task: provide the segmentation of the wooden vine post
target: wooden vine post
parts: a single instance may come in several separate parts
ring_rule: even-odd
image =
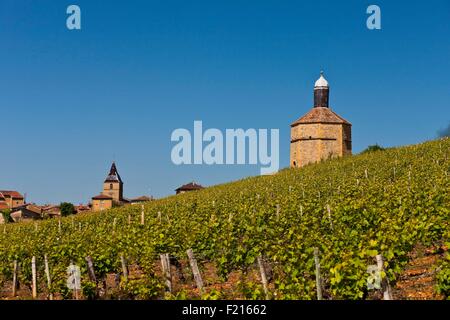
[[[192,249],[188,249],[187,252],[187,253],[192,271],[194,276],[194,279],[196,283],[196,285],[200,292],[201,294],[203,291],[203,283],[201,275],[198,268],[197,262],[194,256],[193,251]]]
[[[144,225],[145,223],[145,216],[144,205],[141,205],[141,225]]]
[[[53,300],[53,293],[50,291],[52,290],[51,285],[51,280],[49,268],[48,259],[46,253],[44,256],[44,267],[47,280],[47,286],[49,293],[49,300]]]
[[[331,214],[331,209],[329,204],[328,203],[326,207],[328,215],[328,216],[330,223],[331,230],[334,230],[332,219]]]
[[[387,277],[383,277],[381,281],[381,283],[383,294],[383,300],[393,300],[392,294],[391,292],[391,288],[389,283]],[[381,254],[380,254],[376,256],[376,258],[378,270],[380,273],[384,272],[384,264],[383,259]]]
[[[162,267],[162,272],[165,279],[166,291],[170,292],[171,294],[172,290],[171,273],[170,267],[170,263],[169,254],[160,254],[161,265]]]
[[[91,257],[89,256],[88,255],[85,259],[87,263],[88,269],[88,273],[90,281],[95,282],[97,282],[95,274],[93,262]]]
[[[13,279],[12,294],[14,298],[17,294],[18,286],[19,288],[18,281],[18,276],[19,268],[17,260],[14,260],[13,265]]]
[[[32,258],[31,264],[32,270],[32,298],[35,299],[37,298],[37,283],[36,266],[36,259],[34,255]]]
[[[318,300],[322,300],[322,281],[321,277],[320,266],[319,251],[317,247],[315,247],[314,250],[315,271],[316,275],[316,280],[317,298]]]
[[[128,270],[127,263],[123,255],[120,256],[121,261],[123,277],[124,277],[124,282],[126,283],[128,280]]]
[[[98,294],[97,279],[96,279],[94,267],[93,261],[91,257],[89,256],[88,255],[85,259],[87,263],[88,269],[88,275],[91,282],[95,283],[95,289],[96,297]]]
[[[262,285],[263,285],[263,289],[265,294],[266,301],[267,300],[269,299],[268,284],[267,278],[261,255],[260,257],[259,255],[257,258],[257,260],[260,272]]]

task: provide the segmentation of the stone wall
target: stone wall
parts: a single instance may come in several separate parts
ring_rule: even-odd
[[[348,154],[351,154],[351,126],[343,124],[325,123],[306,123],[299,124],[291,128],[291,139],[290,162],[290,167],[300,167],[310,163],[314,163],[323,160]]]
[[[103,189],[102,194],[108,196],[112,197],[114,201],[118,201],[117,202],[121,201],[123,197],[122,192],[122,187],[120,183],[116,182],[105,182],[103,185]],[[112,190],[111,188],[112,186]]]
[[[92,207],[93,211],[99,211],[108,209],[112,208],[112,200],[102,199],[95,199],[93,200],[92,201]]]
[[[351,126],[349,125],[344,125],[343,128],[343,155],[351,155],[352,153],[352,143]]]
[[[17,199],[9,197],[5,197],[5,201],[9,208],[12,208],[23,205],[24,203],[24,199]]]

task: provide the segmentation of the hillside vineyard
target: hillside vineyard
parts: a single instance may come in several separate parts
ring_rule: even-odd
[[[19,283],[25,287],[31,283],[31,257],[36,256],[37,278],[40,292],[47,291],[43,258],[47,256],[52,282],[51,291],[64,297],[71,297],[66,286],[66,270],[71,262],[81,267],[82,297],[88,297],[96,284],[89,280],[86,257],[92,257],[97,282],[101,282],[108,274],[119,274],[119,293],[131,298],[144,298],[229,297],[287,299],[316,299],[314,248],[318,247],[322,275],[323,295],[325,299],[366,299],[371,295],[367,288],[367,266],[376,264],[375,255],[382,254],[388,280],[393,285],[407,262],[409,252],[418,243],[428,245],[450,241],[449,221],[450,207],[449,161],[450,139],[443,139],[417,145],[330,160],[296,169],[285,169],[275,175],[250,178],[146,203],[142,214],[140,206],[129,206],[108,210],[101,213],[89,213],[61,219],[61,224],[54,220],[26,224],[6,225],[0,229],[0,276],[3,289],[11,285],[14,259],[20,264]],[[165,279],[160,274],[160,254],[169,254],[171,263],[178,260],[183,266],[187,259],[186,250],[192,248],[201,272],[205,275],[210,264],[223,282],[232,274],[240,273],[239,281],[234,282],[232,292],[219,286],[209,286],[208,278],[204,276],[204,293],[189,288],[164,294]],[[257,262],[260,255],[270,271],[267,296],[259,279],[250,277],[251,273],[258,268]],[[443,263],[438,278],[440,288],[445,288],[450,268],[448,263]],[[125,258],[130,268],[130,277],[125,284],[121,256]],[[140,270],[132,278],[132,269]],[[186,278],[193,276],[187,271]]]

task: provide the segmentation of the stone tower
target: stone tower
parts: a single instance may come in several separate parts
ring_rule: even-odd
[[[338,115],[329,108],[329,85],[322,72],[320,78],[315,82],[314,93],[314,106],[308,113],[291,124],[290,167],[301,167],[310,163],[314,163],[326,159],[348,155],[352,154],[351,131],[351,124],[347,121]]]
[[[102,195],[109,196],[112,198],[114,202],[122,202],[123,200],[123,183],[119,174],[116,167],[115,163],[113,162],[109,173],[104,182],[103,187]]]

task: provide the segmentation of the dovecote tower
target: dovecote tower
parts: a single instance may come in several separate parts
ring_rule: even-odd
[[[329,106],[329,85],[322,72],[320,78],[315,82],[314,93],[314,106],[309,112],[291,124],[290,163],[290,167],[301,167],[305,165],[334,157],[339,157],[352,154],[351,132],[351,124],[331,110]]]

